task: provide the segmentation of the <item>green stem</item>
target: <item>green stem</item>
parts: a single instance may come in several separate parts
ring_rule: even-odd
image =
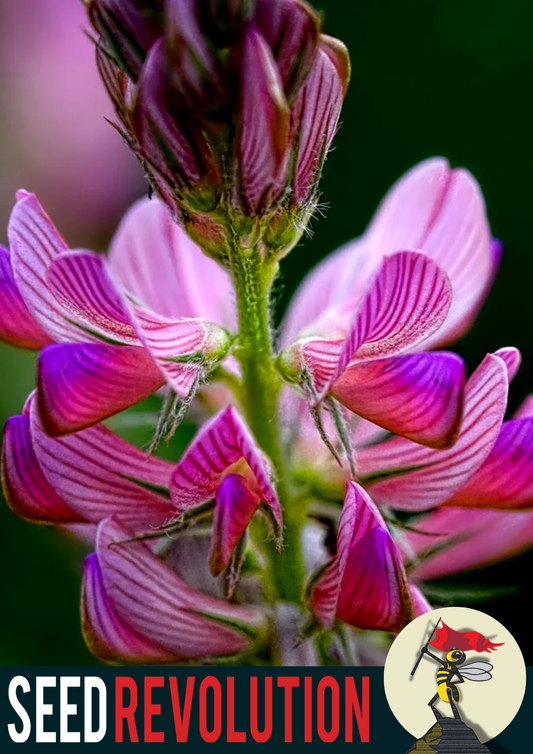
[[[300,547],[300,532],[304,517],[300,506],[292,504],[285,479],[283,458],[279,439],[278,404],[282,383],[274,364],[274,356],[270,318],[270,298],[272,283],[277,271],[277,265],[267,265],[261,258],[258,250],[246,250],[234,255],[232,268],[236,294],[239,325],[239,338],[237,352],[242,371],[242,389],[240,396],[246,419],[258,443],[271,460],[277,475],[277,489],[284,515],[284,548],[278,555],[272,543],[267,549],[274,593],[273,597],[294,602],[300,602],[304,575]]]

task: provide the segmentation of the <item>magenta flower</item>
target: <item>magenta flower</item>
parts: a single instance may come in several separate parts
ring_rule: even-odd
[[[400,552],[376,506],[366,492],[354,482],[349,481],[338,526],[335,556],[313,585],[311,595],[313,609],[323,627],[332,629],[335,618],[360,628],[378,629],[397,632],[415,617],[415,610]]]
[[[175,662],[242,654],[252,648],[253,642],[264,630],[264,618],[260,611],[215,599],[191,588],[167,565],[155,556],[147,546],[138,542],[121,547],[112,545],[131,536],[130,532],[113,519],[107,519],[98,528],[95,554],[86,559],[82,605],[83,630],[88,645],[97,656],[115,661],[146,663]]]
[[[3,338],[21,347],[40,348],[54,341],[58,344],[45,349],[39,359],[38,378],[43,420],[51,433],[58,434],[86,427],[132,405],[166,385],[184,399],[202,377],[225,355],[231,339],[222,326],[235,324],[228,277],[214,263],[206,259],[171,220],[165,208],[157,202],[140,201],[125,218],[114,239],[108,257],[69,249],[34,196],[21,191],[9,224],[10,255],[2,249],[4,309],[0,317]]]
[[[464,370],[458,357],[447,353],[397,355],[446,343],[462,335],[473,320],[495,274],[500,246],[491,241],[482,196],[473,178],[465,170],[452,171],[443,160],[431,160],[413,169],[390,191],[363,238],[344,247],[322,263],[301,285],[284,324],[282,365],[287,377],[305,387],[310,381],[314,403],[330,394],[353,412],[393,432],[434,447],[446,447],[455,440],[461,416]]]
[[[141,663],[236,660],[257,663],[349,664],[370,656],[369,631],[395,633],[429,607],[426,581],[451,571],[441,549],[448,546],[456,568],[471,568],[533,544],[529,508],[533,508],[531,404],[505,423],[508,388],[521,359],[510,347],[488,355],[468,379],[462,359],[442,349],[468,330],[493,280],[501,246],[491,238],[481,191],[470,174],[436,158],[414,168],[389,193],[364,236],[327,258],[303,283],[276,339],[272,325],[272,288],[280,262],[300,237],[318,201],[318,179],[336,128],[349,76],[349,58],[341,42],[322,35],[320,17],[302,0],[232,0],[228,2],[88,0],[88,13],[96,34],[99,67],[120,121],[118,128],[143,165],[161,201],[141,201],[126,215],[107,256],[69,249],[32,194],[20,192],[9,226],[10,251],[0,253],[5,308],[0,308],[0,335],[22,347],[40,349],[36,387],[22,413],[7,422],[2,449],[2,485],[12,511],[28,520],[70,528],[96,547],[86,561],[82,605],[83,632],[91,651],[104,660]],[[131,445],[101,422],[160,391],[161,410],[149,453]],[[189,409],[198,430],[181,456],[166,460],[156,455]],[[497,541],[495,526],[508,533]],[[134,420],[136,411],[114,422]]]

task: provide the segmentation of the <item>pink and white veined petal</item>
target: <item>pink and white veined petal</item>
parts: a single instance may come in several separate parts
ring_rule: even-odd
[[[336,67],[328,53],[319,47],[310,75],[291,114],[291,119],[295,121],[293,128],[298,135],[298,143],[299,147],[296,159],[293,188],[293,203],[300,206],[315,198],[320,168],[326,156],[336,131],[344,97],[343,85]]]
[[[414,354],[361,362],[350,365],[333,386],[331,393],[342,405],[367,420],[389,431],[430,447],[448,447],[453,443],[459,430],[462,415],[465,378],[465,368],[462,359],[452,352]]]
[[[205,255],[173,219],[167,207],[157,199],[142,199],[135,203],[124,217],[112,241],[109,253],[109,266],[124,288],[135,300],[164,317],[176,319],[184,317],[205,319],[233,331],[236,325],[236,315],[231,283],[228,274],[214,261]]]
[[[134,346],[117,346],[100,343],[81,344],[57,344],[44,349],[39,356],[37,375],[39,409],[47,432],[52,435],[59,435],[80,430],[97,423],[143,400],[163,386],[164,380],[160,371],[143,348]]]
[[[349,482],[339,523],[337,538],[337,555],[313,586],[311,598],[314,610],[324,628],[331,628],[336,617],[343,621],[364,629],[398,631],[414,617],[413,604],[401,556],[394,541],[388,531],[379,511],[367,493],[357,483]]]
[[[238,474],[229,474],[222,482],[216,493],[216,500],[210,556],[210,567],[213,575],[217,576],[225,570],[230,563],[232,555],[251,521],[261,502],[260,496],[249,487],[244,477]]]
[[[430,580],[481,567],[509,558],[533,547],[533,511],[519,511],[476,509],[467,510],[458,507],[446,506],[431,512],[416,522],[417,533],[411,531],[406,533],[407,546],[406,557],[413,562],[413,554],[420,556],[437,548],[440,550],[414,564],[410,573],[415,580]]]
[[[5,425],[2,446],[2,487],[6,501],[13,512],[19,517],[37,523],[65,524],[84,522],[85,518],[70,507],[50,484],[43,473],[36,455],[30,430],[30,421],[27,415],[9,417]]]
[[[503,360],[507,368],[509,384],[514,379],[520,367],[522,359],[520,351],[514,347],[505,347],[495,351],[494,355],[497,356]]]
[[[378,503],[405,510],[420,511],[429,509],[445,502],[468,481],[489,455],[498,437],[506,409],[508,388],[508,377],[507,368],[503,360],[495,355],[489,354],[468,381],[465,390],[464,411],[461,429],[455,444],[450,449],[438,450],[422,447],[402,438],[393,438],[378,445],[360,449],[357,456],[360,478]]]
[[[288,170],[288,165],[285,160],[289,136],[289,110],[273,55],[265,40],[254,26],[250,26],[244,39],[241,86],[241,121],[238,139],[239,161],[238,192],[245,209],[252,215],[260,213],[268,208],[274,186],[280,184],[280,169]]]
[[[462,168],[452,170],[446,160],[437,157],[421,163],[406,173],[391,189],[381,204],[365,235],[365,242],[381,256],[406,247],[420,249],[438,264],[449,276],[453,291],[453,303],[445,326],[432,340],[432,346],[448,342],[459,337],[469,328],[492,282],[496,269],[496,255],[493,250],[483,197],[479,186],[471,174]]]
[[[50,289],[46,276],[48,268],[54,259],[69,250],[65,242],[33,194],[22,191],[17,194],[18,199],[10,218],[8,229],[12,265],[14,277],[21,296],[32,315],[53,340],[71,342],[85,342],[94,340],[93,336],[85,332],[69,320],[62,306]]]
[[[160,647],[128,626],[117,614],[105,588],[97,555],[93,553],[85,559],[81,604],[82,616],[82,631],[86,642],[92,654],[104,661],[146,663],[170,662],[174,659],[174,655]]]
[[[227,656],[242,653],[250,648],[249,630],[261,630],[263,622],[261,613],[252,608],[239,606],[217,600],[194,590],[183,581],[164,563],[154,556],[148,547],[142,543],[115,544],[131,538],[131,532],[112,518],[99,526],[96,549],[104,587],[116,614],[128,627],[173,655],[177,659],[190,660],[205,657]]]
[[[172,501],[177,512],[181,513],[204,503],[214,498],[227,469],[244,459],[255,478],[258,493],[271,509],[278,526],[282,526],[282,513],[274,485],[274,473],[269,460],[259,448],[247,427],[235,409],[229,406],[203,426],[195,437],[174,471],[171,482]]]
[[[489,455],[484,462],[462,488],[447,502],[451,505],[464,507],[524,509],[533,507],[533,417],[507,421],[502,426],[497,440]]]
[[[131,303],[130,307],[137,332],[147,352],[159,369],[167,382],[180,397],[186,397],[210,361],[214,362],[224,357],[232,341],[226,331],[212,323],[197,319],[182,319],[176,320],[168,319],[149,310]]]
[[[434,158],[419,164],[406,173],[390,190],[381,204],[364,236],[345,245],[329,256],[306,277],[297,292],[284,323],[284,346],[303,333],[333,337],[318,323],[328,310],[345,309],[357,302],[384,257],[406,248],[419,250],[435,261],[449,276],[453,292],[453,301],[449,316],[443,328],[424,345],[433,347],[458,337],[468,329],[491,284],[499,263],[501,244],[490,237],[483,198],[478,185],[470,173],[462,169],[451,169],[447,161],[441,158]]]
[[[21,296],[14,278],[9,251],[0,245],[0,339],[18,347],[38,350],[47,345],[51,342],[50,336],[33,317]]]
[[[424,255],[416,252],[403,251],[385,259],[355,314],[344,341],[307,340],[300,347],[304,362],[313,377],[319,398],[323,398],[355,357],[361,360],[388,357],[413,348],[439,329],[446,318],[451,304],[451,288],[448,278],[438,266]]]
[[[139,341],[119,288],[111,276],[106,259],[101,255],[81,251],[62,254],[51,263],[47,271],[47,280],[56,298],[71,315],[74,319],[79,321],[89,329],[119,343],[138,345]]]
[[[101,424],[63,437],[55,438],[46,434],[40,420],[35,399],[30,400],[31,437],[36,458],[43,475],[56,494],[69,503],[69,507],[78,514],[80,520],[96,523],[115,514],[126,525],[144,533],[151,527],[160,527],[172,517],[172,507],[168,488],[173,467],[170,463],[150,455],[134,447]]]

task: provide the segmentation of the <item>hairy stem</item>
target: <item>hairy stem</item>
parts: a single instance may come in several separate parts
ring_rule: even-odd
[[[300,602],[304,575],[300,547],[300,532],[303,521],[303,510],[290,498],[285,478],[283,457],[279,439],[278,404],[281,387],[281,379],[274,366],[273,340],[270,319],[270,298],[272,283],[277,271],[277,265],[267,265],[255,249],[244,253],[236,254],[232,265],[237,302],[239,325],[239,342],[237,354],[242,370],[242,389],[240,397],[248,423],[258,443],[271,460],[277,475],[277,489],[284,515],[284,547],[280,554],[276,553],[273,543],[269,546],[267,552],[269,560],[275,598],[295,602]]]

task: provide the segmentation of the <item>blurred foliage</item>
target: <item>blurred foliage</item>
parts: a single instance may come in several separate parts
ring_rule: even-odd
[[[314,238],[303,241],[284,262],[278,296],[278,317],[304,273],[328,252],[362,232],[383,194],[395,179],[416,162],[438,154],[470,169],[482,185],[494,234],[503,240],[505,248],[502,269],[473,330],[457,347],[471,370],[487,352],[511,344],[522,349],[523,365],[511,389],[511,410],[533,389],[533,298],[530,292],[533,275],[533,240],[528,221],[531,215],[533,158],[531,143],[533,112],[530,102],[533,73],[533,6],[529,0],[449,0],[445,3],[420,0],[383,0],[373,3],[356,0],[321,0],[326,32],[344,39],[352,54],[353,76],[342,119],[343,124],[327,164],[323,185],[324,218],[317,216],[312,224]],[[4,615],[0,627],[1,663],[6,664],[88,665],[95,662],[84,647],[79,628],[78,607],[83,547],[59,532],[23,523],[2,505],[0,515]],[[434,588],[455,590],[478,594],[476,606],[500,620],[519,639],[529,664],[533,664],[523,606],[533,601],[532,553],[460,577],[435,582]],[[0,420],[19,412],[33,384],[34,356],[1,345],[2,387],[0,394]],[[142,446],[149,438],[142,418],[133,426],[120,429]],[[176,442],[184,443],[191,428],[184,427]],[[484,601],[491,588],[497,588],[497,598]],[[49,180],[61,181],[60,168]],[[28,118],[36,117],[28,103]],[[142,406],[140,412],[151,411],[153,407]]]

